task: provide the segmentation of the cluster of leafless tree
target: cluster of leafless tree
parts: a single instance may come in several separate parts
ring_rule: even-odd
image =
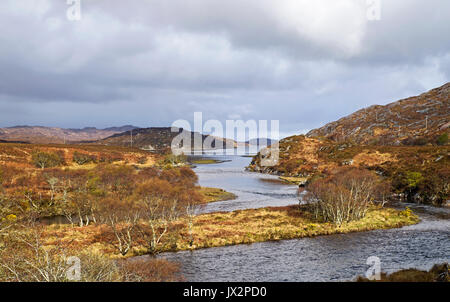
[[[83,228],[96,223],[102,231],[102,242],[108,242],[123,256],[127,255],[135,246],[145,244],[149,254],[157,254],[169,241],[164,238],[176,232],[171,232],[175,221],[182,217],[190,217],[190,230],[192,231],[192,209],[203,201],[203,197],[198,192],[196,175],[190,168],[182,167],[167,169],[148,168],[140,170],[127,166],[112,165],[104,164],[90,170],[48,169],[37,170],[32,173],[23,173],[0,166],[2,176],[0,182],[0,280],[13,281],[65,281],[67,277],[67,257],[74,254],[85,263],[84,281],[137,281],[171,279],[178,270],[177,266],[156,259],[142,263],[131,261],[116,262],[99,255],[81,253],[68,247],[69,243],[53,242],[49,247],[43,238],[43,222],[45,217],[58,215],[63,216],[72,227]]]
[[[49,246],[45,242],[45,236],[43,236],[43,228],[36,225],[32,227],[32,231],[27,233],[13,232],[2,238],[4,244],[0,246],[0,282],[66,282],[70,281],[91,282],[143,282],[182,281],[178,265],[162,260],[155,259],[125,260],[114,260],[100,254],[86,251],[77,251],[72,249],[68,243],[56,242]]]
[[[389,191],[389,184],[382,182],[375,173],[364,169],[350,168],[344,168],[334,172],[331,176],[315,180],[307,186],[307,193],[303,198],[310,206],[316,218],[323,221],[332,222],[338,225],[351,221],[363,218],[366,214],[371,204],[375,201],[380,201],[383,206]]]

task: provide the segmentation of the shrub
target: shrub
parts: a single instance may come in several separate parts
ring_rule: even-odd
[[[424,180],[424,178],[420,172],[407,172],[406,175],[406,182],[408,187],[412,189],[417,188]]]
[[[37,167],[42,168],[40,169],[55,167],[62,165],[64,162],[64,160],[61,154],[50,153],[39,151],[32,153],[32,163]]]
[[[75,151],[73,155],[73,162],[74,162],[80,165],[88,164],[89,163],[96,162],[96,157],[93,155],[82,153]]]
[[[177,168],[173,168],[161,171],[160,178],[166,180],[172,184],[175,185],[179,185],[183,186],[187,188],[192,187],[197,183],[198,179],[198,177],[192,169],[188,167],[181,167]]]
[[[142,165],[147,163],[148,161],[147,157],[145,156],[141,156],[143,157],[139,157],[137,160],[137,163],[139,164],[143,164]]]
[[[336,173],[328,177],[317,180],[307,186],[308,193],[306,194],[305,199],[311,206],[312,211],[317,219],[327,222],[331,222],[340,225],[343,223],[363,218],[366,214],[370,205],[374,199],[376,194],[379,181],[377,176],[373,173],[367,170],[361,169],[341,169]]]
[[[106,153],[101,153],[99,156],[99,162],[104,163],[112,163],[124,160],[124,158],[123,154],[116,152],[110,152]]]
[[[442,146],[447,144],[448,142],[448,133],[445,133],[441,135],[437,138],[437,144]]]
[[[5,237],[9,244],[4,249],[0,249],[0,281],[29,282],[65,282],[70,281],[93,282],[153,282],[182,281],[178,265],[162,259],[128,260],[117,261],[100,254],[87,251],[81,252],[69,248],[67,244],[57,241],[51,246],[45,246],[41,229],[30,236],[21,234],[18,239],[12,236]],[[78,280],[71,280],[73,263],[69,262],[69,255],[75,255],[80,261],[81,273]]]
[[[102,222],[109,227],[105,234],[113,234],[114,240],[110,242],[123,257],[135,246],[135,237],[141,213],[139,209],[131,202],[127,201],[120,201],[112,199],[103,200],[100,205],[99,214]]]
[[[16,220],[17,216],[11,213],[13,207],[12,203],[8,198],[7,200],[6,196],[0,195],[0,236],[7,230],[9,229]],[[0,250],[1,248],[1,242],[0,244]]]
[[[405,139],[402,142],[403,145],[412,146],[422,146],[426,145],[429,141],[425,138],[420,137],[418,138],[413,137],[409,137]]]
[[[295,160],[290,160],[285,163],[285,169],[287,173],[291,174],[295,172],[297,168],[302,164],[298,162],[298,161],[294,159]]]
[[[178,165],[185,164],[187,161],[187,156],[183,154],[178,156],[173,154],[168,154],[164,159],[163,164],[170,165]]]
[[[433,169],[432,172],[427,173],[426,178],[424,178],[419,182],[416,190],[420,195],[422,199],[421,202],[430,203],[434,205],[439,206],[446,202],[449,198],[450,190],[450,185],[449,181],[450,177],[450,169],[444,167],[437,171]],[[426,179],[426,181],[423,180]]]

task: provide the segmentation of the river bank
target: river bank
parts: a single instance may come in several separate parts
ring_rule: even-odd
[[[331,223],[317,222],[305,206],[289,206],[287,207],[278,207],[243,210],[228,212],[203,214],[192,217],[192,228],[189,228],[189,218],[184,218],[174,222],[171,226],[158,247],[158,252],[172,252],[255,243],[260,242],[275,241],[336,234],[342,234],[380,229],[397,228],[418,223],[420,219],[408,209],[402,211],[390,208],[382,208],[374,206],[370,208],[365,218],[355,221],[345,223],[340,226]],[[47,227],[45,231],[48,238],[59,238],[60,242],[75,241],[79,247],[88,250],[96,251],[114,258],[120,257],[111,242],[111,238],[105,235],[105,225],[93,225],[82,227],[72,227],[68,225],[52,225]],[[132,248],[126,257],[131,257],[149,253],[145,243],[136,237]],[[140,226],[146,228],[145,222]]]
[[[347,222],[340,226],[329,223],[317,222],[305,206],[288,206],[234,211],[234,212],[204,214],[195,217],[192,231],[193,241],[191,246],[187,230],[181,233],[181,237],[187,240],[179,240],[176,244],[176,251],[189,250],[243,244],[251,244],[256,242],[275,241],[325,235],[350,233],[381,229],[397,228],[418,223],[420,219],[408,209],[401,211],[389,208],[371,207],[365,218],[357,221]]]

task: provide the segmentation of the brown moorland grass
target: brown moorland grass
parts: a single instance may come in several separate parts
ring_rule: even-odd
[[[97,162],[108,162],[118,164],[132,164],[141,167],[146,167],[154,165],[158,161],[161,156],[157,154],[150,153],[136,148],[130,148],[114,146],[92,145],[63,145],[53,144],[49,145],[37,144],[0,143],[0,165],[12,165],[20,168],[31,169],[35,168],[32,162],[32,156],[34,152],[40,152],[57,153],[61,154],[64,162],[62,166],[72,168],[93,168],[94,164],[83,165],[79,165],[73,162],[74,153],[80,153],[95,157]]]

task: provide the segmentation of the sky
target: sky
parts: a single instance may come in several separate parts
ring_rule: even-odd
[[[36,125],[71,128],[94,126],[100,128],[130,124],[142,127],[169,126],[178,119],[193,120],[195,112],[202,112],[204,120],[242,120],[279,120],[281,136],[303,133],[373,104],[385,104],[424,92],[447,83],[450,77],[450,0],[232,0],[127,0],[1,0],[0,5],[0,127],[20,125]]]

